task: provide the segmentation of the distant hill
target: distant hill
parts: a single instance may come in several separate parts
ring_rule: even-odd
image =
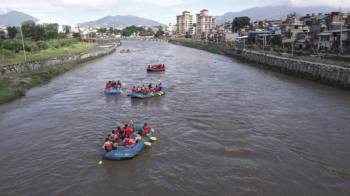
[[[134,25],[137,26],[157,26],[162,25],[162,24],[156,21],[148,19],[130,15],[123,16],[121,15],[117,15],[115,16],[109,16],[93,21],[81,23],[80,22],[79,26],[101,27],[107,27],[122,28]]]
[[[294,12],[298,15],[296,16],[302,16],[307,14],[316,13],[314,14],[323,13],[327,13],[333,11],[337,11],[340,9],[336,7],[320,6],[297,7],[286,5],[282,5],[280,6],[273,6],[257,7],[246,9],[242,11],[238,12],[228,12],[221,16],[217,16],[216,19],[218,24],[222,24],[226,22],[227,21],[232,21],[235,17],[246,16],[250,17],[252,21],[258,20],[271,19],[282,19],[286,18],[287,14]],[[342,10],[343,12],[346,11],[350,11],[350,9],[346,9],[348,10]]]
[[[35,21],[35,22],[39,20],[38,19],[27,14],[13,10],[5,9],[0,9],[0,25],[9,26],[19,26],[22,22],[30,20]]]

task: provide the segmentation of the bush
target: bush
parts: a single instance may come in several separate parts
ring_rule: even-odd
[[[47,42],[43,41],[39,41],[38,40],[37,45],[39,49],[39,50],[43,50],[48,49],[49,46],[48,46]]]
[[[5,40],[2,45],[4,46],[1,46],[5,49],[13,51],[17,53],[21,50],[22,50],[22,45],[21,41],[16,39],[11,39],[13,40]]]
[[[37,44],[36,42],[28,41],[26,42],[25,43],[25,47],[26,51],[30,51],[32,52],[39,51],[40,49]]]

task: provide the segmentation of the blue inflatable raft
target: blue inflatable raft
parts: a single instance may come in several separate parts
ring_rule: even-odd
[[[138,93],[133,93],[127,95],[130,96],[132,98],[144,99],[154,97],[161,96],[165,95],[165,92],[161,91],[160,91],[156,93],[151,93],[144,95],[146,94]]]
[[[144,137],[131,147],[123,146],[118,146],[116,150],[111,150],[113,151],[106,152],[104,148],[102,148],[101,153],[103,157],[103,158],[111,160],[122,160],[131,159],[133,158],[141,152],[146,146],[150,146],[151,144],[151,138],[154,137],[155,133],[155,131],[156,130],[152,129],[150,134],[149,135]]]
[[[105,93],[108,94],[118,94],[122,93],[122,90],[119,88],[108,88],[110,89],[105,89]]]

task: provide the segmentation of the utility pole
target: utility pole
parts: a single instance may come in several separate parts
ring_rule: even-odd
[[[22,40],[22,45],[24,54],[25,62],[27,60],[25,48],[23,35],[22,28],[20,25],[20,29]]]

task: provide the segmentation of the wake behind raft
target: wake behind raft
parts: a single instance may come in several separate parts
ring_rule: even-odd
[[[149,147],[153,144],[150,142],[153,142],[157,140],[155,136],[155,130],[156,129],[152,128],[150,133],[149,134],[144,136],[133,145],[131,146],[119,146],[115,149],[107,152],[104,146],[102,147],[101,152],[102,156],[104,159],[115,160],[124,160],[131,159],[138,155],[141,152],[147,147]]]

